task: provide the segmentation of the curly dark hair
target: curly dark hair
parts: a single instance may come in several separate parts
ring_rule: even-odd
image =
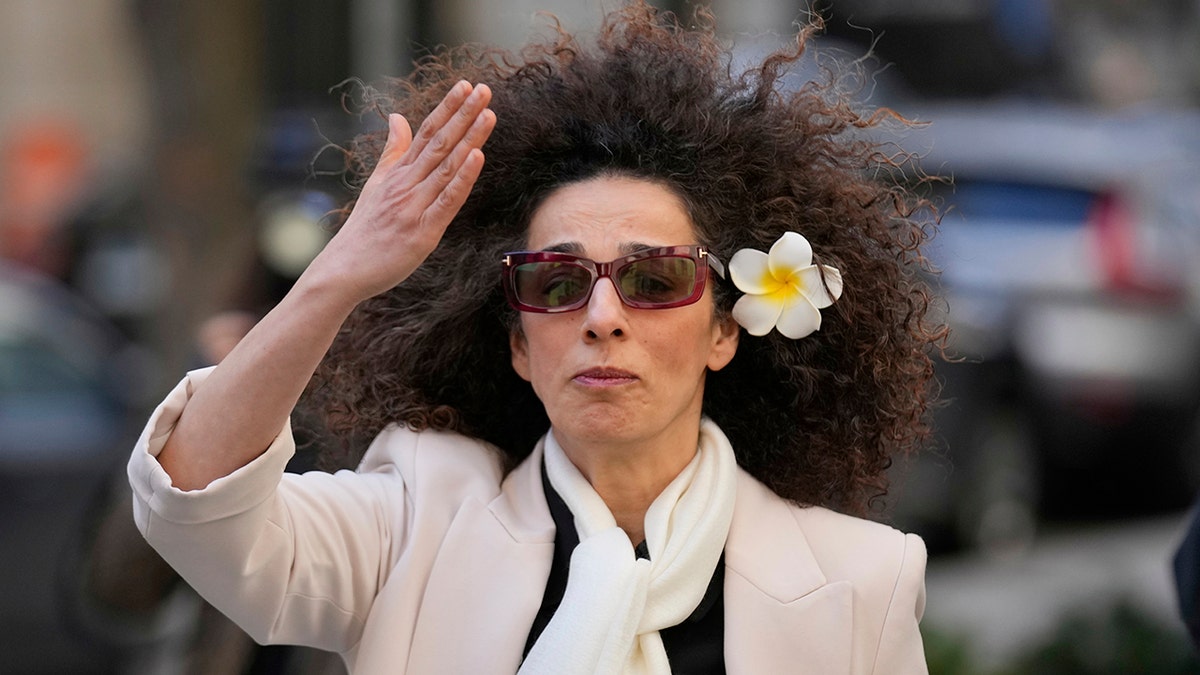
[[[929,220],[914,215],[923,202],[894,179],[880,179],[903,161],[852,131],[899,119],[886,111],[862,114],[839,89],[834,74],[790,91],[780,83],[820,26],[807,25],[792,45],[745,72],[733,72],[730,53],[717,37],[711,16],[701,13],[697,26],[683,27],[673,15],[636,1],[606,17],[592,44],[584,44],[555,23],[550,36],[515,53],[471,46],[443,51],[418,62],[412,74],[367,91],[366,106],[380,113],[401,112],[416,126],[459,79],[490,84],[497,125],[485,148],[486,164],[473,192],[427,263],[401,285],[364,303],[352,314],[316,374],[307,396],[351,455],[388,424],[456,430],[500,447],[509,469],[529,454],[550,424],[530,385],[512,372],[508,336],[516,320],[499,286],[501,252],[520,249],[533,211],[555,188],[602,174],[654,179],[681,196],[702,242],[726,260],[742,247],[766,251],[786,231],[802,232],[811,242],[819,262],[839,267],[846,276],[844,294],[826,314],[820,331],[800,340],[744,335],[732,363],[707,377],[703,410],[727,433],[743,468],[785,499],[863,514],[885,492],[891,457],[914,450],[926,438],[933,369],[931,350],[944,340],[945,329],[926,318],[932,296],[921,251]],[[348,148],[349,173],[357,186],[369,175],[386,139],[378,132],[358,137]],[[714,296],[718,314],[730,312],[737,290],[716,282]]]

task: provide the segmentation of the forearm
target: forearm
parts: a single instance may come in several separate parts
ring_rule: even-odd
[[[281,303],[251,330],[197,390],[158,458],[176,488],[196,490],[250,462],[268,447],[291,412],[356,301],[324,279],[318,270],[310,268]]]

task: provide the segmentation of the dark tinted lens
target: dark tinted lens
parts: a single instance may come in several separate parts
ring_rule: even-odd
[[[517,299],[524,304],[541,308],[552,308],[570,305],[579,301],[588,294],[591,284],[591,273],[585,268],[571,263],[559,262],[533,262],[519,265],[514,269],[514,277]]]
[[[651,258],[635,261],[623,267],[617,274],[621,293],[628,301],[651,304],[670,303],[686,298],[692,294],[696,281],[696,262],[690,258],[684,257],[669,256]]]

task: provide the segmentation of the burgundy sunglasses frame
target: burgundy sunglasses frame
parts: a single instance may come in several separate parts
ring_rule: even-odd
[[[694,289],[686,298],[666,303],[651,303],[634,301],[624,296],[618,283],[613,284],[618,296],[626,306],[641,309],[668,309],[687,305],[698,301],[704,292],[710,267],[720,276],[724,277],[724,265],[702,245],[683,245],[642,250],[607,262],[598,262],[568,253],[547,251],[520,251],[505,253],[502,259],[502,284],[509,303],[516,310],[534,313],[558,313],[572,311],[584,307],[589,301],[597,282],[602,278],[613,279],[613,275],[629,264],[642,260],[659,257],[683,257],[693,260],[696,264]],[[536,262],[555,262],[575,264],[588,270],[592,277],[587,293],[578,301],[568,305],[546,308],[526,304],[517,299],[515,271],[520,265]]]

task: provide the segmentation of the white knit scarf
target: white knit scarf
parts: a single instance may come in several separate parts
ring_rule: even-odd
[[[704,596],[725,545],[733,512],[737,468],[733,450],[721,429],[705,418],[701,424],[697,455],[651,504],[645,516],[645,533],[650,559],[638,559],[626,533],[618,527],[605,503],[557,444],[552,431],[543,438],[547,477],[573,514],[580,541],[571,557],[568,582],[561,604],[532,648],[519,671],[520,675],[670,674],[670,668],[659,630],[681,623],[693,612]]]

